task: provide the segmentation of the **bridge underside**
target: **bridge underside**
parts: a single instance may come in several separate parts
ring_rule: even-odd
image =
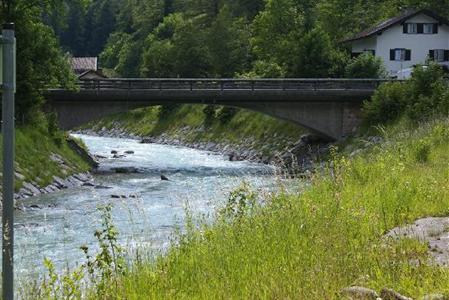
[[[51,90],[46,95],[50,108],[57,113],[61,128],[68,130],[109,115],[128,111],[133,109],[150,106],[175,103],[190,104],[212,104],[230,106],[252,110],[285,120],[291,121],[325,137],[337,140],[353,134],[360,122],[360,111],[361,103],[372,95],[372,90],[334,90],[315,91],[311,90],[300,91],[296,90],[292,91],[268,90],[259,91],[231,90],[220,91],[214,90],[189,91],[183,90],[166,90],[162,91],[154,90],[100,90],[82,90],[78,92],[72,92],[61,90]]]

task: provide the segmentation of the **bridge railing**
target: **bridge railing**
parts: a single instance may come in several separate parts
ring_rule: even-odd
[[[134,79],[112,78],[110,79],[101,79],[85,80],[79,81],[79,88],[82,90],[175,90],[193,91],[204,90],[219,90],[223,91],[228,90],[280,90],[284,91],[293,90],[372,90],[377,88],[380,84],[392,80],[368,79],[194,79],[180,79],[176,78],[170,79]]]

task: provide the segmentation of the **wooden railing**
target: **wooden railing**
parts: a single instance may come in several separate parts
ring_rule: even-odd
[[[158,90],[162,91],[167,90],[181,90],[190,91],[213,90],[219,90],[223,91],[230,90],[245,90],[249,91],[264,90],[278,90],[282,91],[307,90],[375,90],[380,84],[392,80],[368,79],[197,79],[193,78],[189,79],[180,79],[176,78],[170,79],[135,79],[111,78],[113,79],[89,80],[83,80],[79,82],[79,86],[80,90]]]

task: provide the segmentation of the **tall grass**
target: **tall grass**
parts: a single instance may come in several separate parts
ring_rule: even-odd
[[[57,133],[61,135],[61,139],[57,141],[49,135],[46,129],[40,126],[17,127],[15,138],[16,143],[15,152],[16,157],[15,162],[15,167],[17,172],[24,176],[24,178],[16,177],[16,191],[20,188],[23,181],[31,182],[34,181],[42,187],[49,185],[53,182],[53,176],[66,177],[79,172],[86,172],[91,168],[86,161],[85,161],[69,147],[65,141],[62,133]],[[56,154],[64,160],[64,167],[49,158],[52,154]],[[2,153],[0,153],[0,168],[2,164]]]
[[[245,203],[243,210],[230,210],[239,212],[238,216],[220,215],[213,225],[187,226],[188,230],[167,253],[156,258],[136,258],[126,270],[116,278],[119,289],[113,287],[99,296],[95,285],[85,293],[87,298],[124,299],[340,299],[339,290],[350,285],[361,285],[378,290],[386,286],[412,297],[418,297],[431,292],[449,293],[449,270],[432,265],[426,245],[413,240],[386,240],[383,235],[395,226],[408,223],[425,216],[445,216],[449,214],[449,119],[425,124],[418,129],[400,131],[396,128],[385,132],[385,142],[374,146],[352,159],[336,154],[332,156],[328,167],[314,176],[310,188],[300,195],[277,194],[266,205],[253,207],[250,193],[239,192],[232,203]],[[396,132],[392,137],[388,132]]]

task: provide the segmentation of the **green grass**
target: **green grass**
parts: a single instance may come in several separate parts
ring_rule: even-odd
[[[87,292],[88,298],[97,299],[340,299],[339,292],[342,288],[353,285],[360,285],[377,290],[387,287],[413,298],[436,292],[449,295],[449,269],[435,266],[429,263],[428,246],[413,240],[386,240],[383,235],[395,226],[410,223],[423,216],[449,216],[449,119],[421,125],[419,129],[397,126],[384,129],[385,142],[372,147],[350,160],[339,154],[332,155],[329,164],[333,166],[314,176],[309,187],[301,194],[278,194],[270,198],[267,205],[247,210],[243,217],[229,218],[219,217],[214,224],[194,226],[189,222],[186,231],[166,254],[150,259],[140,253],[123,275],[104,278],[102,291],[93,285]]]
[[[106,118],[97,123],[90,124],[84,127],[92,127],[99,130],[103,127],[110,129],[115,126],[126,129],[128,133],[133,133],[142,136],[158,136],[164,133],[169,136],[187,142],[212,142],[227,143],[233,145],[241,145],[246,141],[252,144],[252,148],[258,150],[266,150],[266,152],[282,150],[289,145],[298,141],[301,135],[307,132],[301,127],[290,122],[283,121],[263,114],[245,110],[239,110],[237,114],[226,124],[221,124],[217,119],[209,126],[205,126],[204,122],[205,116],[203,112],[204,105],[183,105],[164,118],[158,118],[159,107],[152,107],[134,110],[123,114],[114,115]],[[187,127],[189,130],[182,130]]]
[[[16,171],[25,177],[24,181],[16,178],[15,186],[17,191],[21,186],[23,181],[29,182],[33,181],[42,187],[49,185],[53,180],[53,176],[66,177],[75,173],[88,171],[90,168],[88,164],[74,152],[70,149],[63,138],[59,142],[49,136],[45,129],[38,126],[29,126],[27,127],[20,127],[16,129],[16,138],[15,136],[16,145],[15,152],[16,156],[15,165]],[[59,164],[49,159],[52,153],[59,155],[65,162],[67,168],[62,168]],[[3,160],[1,158],[0,167]]]

